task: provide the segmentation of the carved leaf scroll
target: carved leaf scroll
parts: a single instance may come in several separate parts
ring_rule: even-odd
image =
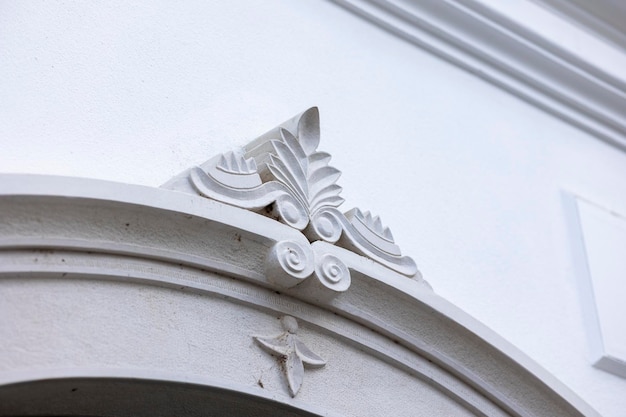
[[[275,217],[280,221],[303,232],[311,242],[320,240],[346,248],[369,258],[399,273],[410,277],[419,274],[415,263],[410,257],[403,257],[389,229],[383,226],[379,217],[355,208],[343,214],[338,208],[345,201],[340,195],[342,189],[337,183],[342,172],[329,165],[331,157],[328,153],[317,151],[320,137],[318,108],[312,108],[248,144],[240,151],[217,156],[203,165],[190,169],[189,180],[195,190],[206,197]]]

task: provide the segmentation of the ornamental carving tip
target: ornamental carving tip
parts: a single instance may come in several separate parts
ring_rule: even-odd
[[[298,325],[296,319],[290,316],[283,316],[280,320],[285,331],[276,337],[270,337],[252,336],[258,345],[272,355],[278,358],[282,370],[287,380],[288,389],[291,396],[295,397],[299,391],[303,382],[304,376],[304,364],[308,367],[319,368],[325,365],[326,361],[309,349],[297,336]]]
[[[401,274],[411,277],[418,275],[417,265],[410,257],[402,256],[389,228],[383,226],[379,217],[354,208],[344,214],[337,208],[345,201],[340,195],[342,189],[337,183],[342,172],[329,165],[331,155],[317,150],[320,139],[319,116],[318,109],[313,107],[254,140],[240,150],[220,155],[189,171],[188,182],[196,192],[208,198],[273,217],[279,221],[303,232],[310,242],[321,240],[358,253]],[[180,178],[174,178],[167,186],[174,188],[180,185]]]

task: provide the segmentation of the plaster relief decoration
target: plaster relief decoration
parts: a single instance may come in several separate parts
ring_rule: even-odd
[[[338,209],[345,200],[340,196],[341,188],[337,183],[342,172],[329,165],[331,155],[317,150],[320,139],[319,115],[317,107],[313,107],[249,143],[241,149],[216,156],[199,167],[195,167],[169,182],[165,187],[179,189],[192,187],[193,191],[205,197],[262,214],[301,231],[310,242],[322,241],[342,247],[366,257],[400,274],[410,277],[418,275],[416,264],[411,258],[402,256],[389,228],[384,226],[379,217],[356,208],[343,213]],[[322,255],[322,259],[308,247],[304,248],[294,242],[278,242],[268,257],[268,275],[275,283],[284,287],[291,287],[315,273],[321,284],[335,292],[345,291],[350,286],[350,272],[340,259],[329,255]]]
[[[254,336],[254,340],[265,350],[269,353],[278,358],[283,372],[287,380],[290,396],[295,397],[299,390],[303,382],[305,364],[310,367],[319,368],[325,365],[326,361],[310,350],[303,342],[299,340],[296,334],[298,327],[296,319],[290,316],[282,316],[281,322],[285,331],[281,334],[275,337],[268,337]]]

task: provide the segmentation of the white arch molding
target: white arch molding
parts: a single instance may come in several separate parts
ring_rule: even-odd
[[[594,416],[596,412],[540,367],[487,328],[435,294],[420,275],[413,260],[403,255],[378,217],[357,209],[342,212],[337,170],[329,166],[330,155],[317,151],[320,121],[315,107],[269,132],[242,149],[215,158],[176,177],[160,189],[85,179],[5,174],[0,180],[0,415],[269,415],[382,416],[452,415],[521,416]]]

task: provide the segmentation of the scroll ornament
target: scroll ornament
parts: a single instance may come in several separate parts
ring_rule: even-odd
[[[318,109],[314,107],[255,140],[239,151],[222,154],[190,170],[189,179],[192,186],[203,196],[242,208],[249,209],[270,217],[303,232],[310,242],[321,240],[353,251],[408,277],[415,276],[418,272],[415,262],[411,258],[402,256],[399,248],[395,243],[390,230],[382,224],[380,218],[358,208],[342,213],[338,208],[345,200],[340,196],[341,188],[337,183],[341,172],[328,164],[331,158],[328,153],[317,151],[320,135]],[[343,263],[335,257],[323,257],[315,268],[311,262],[312,250],[287,242],[277,242],[268,259],[270,264],[278,264],[288,276],[300,279],[315,273],[320,281],[329,288],[336,287],[334,291],[344,291],[349,285],[349,272]]]

